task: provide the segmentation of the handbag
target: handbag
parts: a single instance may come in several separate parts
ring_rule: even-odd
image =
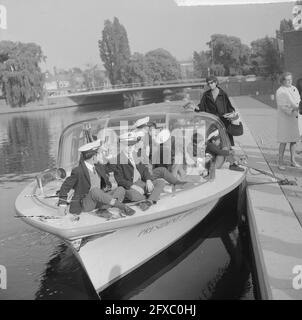
[[[233,136],[239,136],[243,135],[243,127],[242,122],[239,122],[239,125],[234,124],[230,123],[227,127],[227,133]]]
[[[229,134],[232,136],[239,136],[243,135],[243,126],[241,121],[240,120],[238,125],[237,123],[235,124],[231,122],[233,121],[229,119],[230,123],[226,126],[226,130],[228,134]],[[228,105],[227,102],[230,104],[230,102],[228,98],[226,102],[226,97],[224,94],[223,97],[224,105],[226,106]],[[235,109],[233,107],[232,109],[228,108],[229,114],[232,114],[234,111],[235,113]],[[234,121],[238,122],[238,118]]]

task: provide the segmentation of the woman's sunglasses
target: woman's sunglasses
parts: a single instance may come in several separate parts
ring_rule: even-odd
[[[207,86],[208,85],[215,83],[215,81],[211,81],[207,82]]]

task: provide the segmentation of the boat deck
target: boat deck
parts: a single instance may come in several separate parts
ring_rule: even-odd
[[[29,223],[45,231],[49,232],[66,239],[76,238],[98,233],[103,232],[110,232],[120,228],[156,220],[183,212],[201,206],[214,199],[218,199],[232,190],[242,182],[245,176],[245,172],[237,172],[229,170],[226,165],[220,169],[216,169],[216,178],[212,181],[207,181],[200,177],[199,182],[193,182],[188,184],[184,189],[180,189],[173,192],[170,185],[166,186],[160,200],[147,211],[142,211],[134,204],[130,203],[137,212],[132,216],[121,217],[117,213],[113,216],[117,219],[107,219],[98,215],[96,211],[81,213],[79,221],[72,221],[69,215],[63,216],[58,216],[58,212],[56,204],[59,199],[54,197],[50,198],[44,197],[37,193],[35,196],[31,196],[35,190],[35,182],[29,185],[18,198],[16,202],[16,208],[19,215],[25,219]],[[46,194],[53,194],[59,189],[60,185],[56,182],[49,185]]]

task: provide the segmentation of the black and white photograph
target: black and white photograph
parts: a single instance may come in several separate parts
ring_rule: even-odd
[[[0,300],[103,300],[103,316],[128,318],[150,316],[201,317],[200,300],[302,300],[302,1],[259,0],[18,0],[0,0]]]

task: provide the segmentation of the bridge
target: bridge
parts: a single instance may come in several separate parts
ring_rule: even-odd
[[[160,81],[139,83],[121,84],[117,85],[113,85],[109,87],[108,86],[96,87],[90,89],[86,89],[66,94],[58,95],[61,97],[69,97],[90,96],[94,95],[115,94],[128,93],[141,91],[156,90],[160,89],[161,90],[170,89],[193,88],[203,88],[206,84],[205,78],[192,79],[165,81]],[[52,96],[48,97],[52,99]],[[54,98],[58,96],[53,96]]]
[[[190,88],[198,88],[203,89],[206,85],[206,80],[198,78],[200,79],[191,79],[142,83],[135,83],[115,85],[108,87],[105,86],[97,88],[85,89],[85,90],[58,95],[53,96],[49,96],[47,104],[51,105],[56,104],[60,105],[77,106],[97,105],[100,104],[105,105],[129,107],[146,103],[157,102],[163,101],[169,96],[178,93],[183,89]],[[185,96],[185,92],[181,93]]]

